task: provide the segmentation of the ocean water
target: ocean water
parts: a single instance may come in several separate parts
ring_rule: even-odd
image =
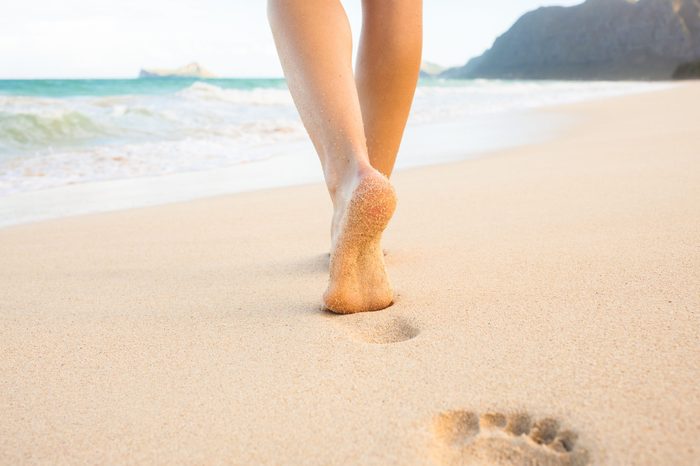
[[[124,80],[0,80],[0,196],[97,181],[157,176],[229,167],[256,162],[284,152],[284,147],[305,139],[305,133],[284,81],[280,79],[128,79]],[[655,89],[660,85],[647,83],[489,81],[424,80],[419,84],[408,129],[427,125],[460,122],[473,123],[488,115],[501,115],[543,106]],[[494,143],[508,143],[508,133],[494,135]],[[421,163],[432,163],[428,156]],[[441,161],[436,153],[434,163]],[[459,144],[464,152],[469,148]]]

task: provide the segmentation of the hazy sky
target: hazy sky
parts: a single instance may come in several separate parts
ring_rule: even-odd
[[[60,0],[23,0],[4,2],[0,19],[0,78],[65,77],[131,77],[136,75],[141,67],[176,67],[196,60],[219,76],[282,76],[267,23],[265,0]],[[582,1],[576,0],[424,0],[425,34],[423,59],[445,65],[460,65],[484,50],[524,12],[545,5],[573,5]],[[356,38],[359,34],[360,0],[344,0]]]

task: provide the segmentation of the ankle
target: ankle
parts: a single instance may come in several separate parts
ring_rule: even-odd
[[[329,193],[334,203],[339,197],[343,197],[347,194],[346,191],[350,188],[364,175],[374,170],[369,163],[358,158],[353,157],[340,166],[327,166],[324,170],[324,175]]]

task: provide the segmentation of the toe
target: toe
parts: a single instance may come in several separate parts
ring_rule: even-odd
[[[559,426],[559,422],[551,418],[547,418],[539,421],[534,424],[530,434],[531,439],[538,444],[550,444],[556,437]]]
[[[563,453],[571,452],[575,445],[576,441],[578,437],[576,433],[568,430],[566,430],[558,433],[555,438],[549,446],[549,447],[558,452]]]
[[[505,431],[510,434],[516,436],[522,435],[526,434],[530,432],[531,421],[530,417],[526,414],[522,413],[517,413],[512,415],[508,418],[506,428],[505,426]]]
[[[500,413],[486,413],[481,416],[480,421],[480,426],[484,428],[504,428],[507,423],[506,417]]]

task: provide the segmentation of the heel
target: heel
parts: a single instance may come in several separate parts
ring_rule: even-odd
[[[364,178],[355,189],[350,205],[350,213],[349,217],[358,228],[350,228],[366,235],[375,235],[380,233],[385,229],[393,215],[396,207],[397,198],[394,189],[388,180],[381,175],[377,175]]]

